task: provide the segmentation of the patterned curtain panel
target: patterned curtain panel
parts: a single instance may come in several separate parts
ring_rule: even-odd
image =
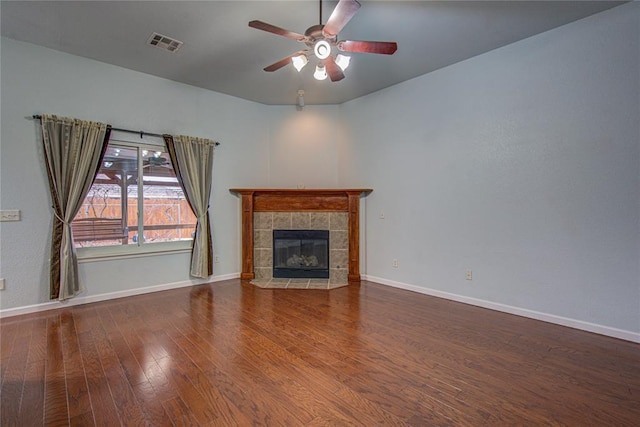
[[[99,169],[110,135],[111,127],[103,123],[92,122],[52,115],[42,115],[41,120],[42,133],[46,167],[48,175],[53,209],[53,226],[51,246],[50,281],[50,299],[64,300],[73,297],[82,291],[78,276],[77,259],[70,225],[81,206]]]
[[[177,178],[185,193],[185,197],[197,217],[197,221],[191,255],[190,275],[199,278],[207,278],[213,274],[213,250],[209,214],[209,202],[212,184],[212,173],[215,141],[206,139],[186,136],[177,136],[163,135]]]

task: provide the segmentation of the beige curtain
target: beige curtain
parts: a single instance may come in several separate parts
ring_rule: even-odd
[[[110,134],[111,127],[106,124],[44,114],[41,118],[42,133],[46,167],[48,175],[53,209],[53,224],[50,269],[50,299],[64,300],[77,295],[82,289],[78,277],[77,261],[70,224],[80,208],[91,186],[102,160]]]
[[[215,142],[207,139],[185,136],[176,136],[164,135],[166,145],[179,181],[185,193],[186,198],[197,218],[196,230],[192,247],[190,275],[199,278],[207,278],[213,274],[213,252],[209,213],[209,201],[212,184],[212,173]]]

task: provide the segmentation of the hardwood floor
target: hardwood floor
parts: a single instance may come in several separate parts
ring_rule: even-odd
[[[640,426],[640,345],[370,283],[332,290],[268,290],[234,280],[9,318],[0,321],[1,355],[1,426],[76,425],[242,425],[296,426],[301,425],[405,425],[426,426],[449,425],[553,425]]]

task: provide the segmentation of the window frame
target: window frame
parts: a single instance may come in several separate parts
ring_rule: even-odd
[[[87,247],[74,247],[79,263],[104,260],[131,258],[148,256],[190,252],[193,244],[193,239],[188,239],[165,242],[158,242],[144,243],[142,238],[132,244],[127,244]],[[156,151],[161,150],[166,153],[167,148],[163,139],[159,142],[153,140],[150,136],[142,137],[140,141],[135,141],[121,135],[115,136],[113,134],[107,143],[128,148],[132,148],[137,151],[138,173],[138,185],[144,188],[144,181],[141,177],[143,173],[143,161],[142,150]],[[143,211],[144,199],[144,192],[138,188],[138,194],[143,195],[137,199],[138,217],[137,228],[144,230],[144,215]]]

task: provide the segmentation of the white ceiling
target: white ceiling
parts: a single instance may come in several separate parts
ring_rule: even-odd
[[[1,36],[24,41],[265,104],[295,104],[298,89],[304,89],[306,104],[339,104],[618,5],[625,2],[613,1],[359,1],[363,6],[338,36],[338,40],[398,41],[398,50],[393,56],[355,53],[342,81],[317,81],[312,77],[314,67],[308,65],[299,73],[290,65],[271,73],[263,72],[263,68],[304,47],[303,43],[247,27],[248,22],[256,19],[299,33],[319,22],[319,1],[239,1],[1,1]],[[146,45],[153,31],[185,42],[178,52],[171,53]],[[323,5],[323,24],[327,20],[336,3],[325,1]]]

